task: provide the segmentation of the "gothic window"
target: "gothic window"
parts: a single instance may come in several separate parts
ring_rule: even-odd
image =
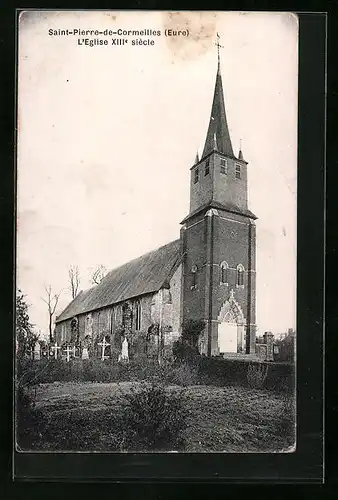
[[[241,179],[241,167],[240,165],[236,165],[235,175],[237,179]]]
[[[223,174],[227,174],[228,170],[228,166],[227,161],[226,159],[221,159],[220,173],[221,172]]]
[[[237,267],[237,283],[236,281],[237,286],[241,287],[244,286],[244,268],[240,263]]]
[[[210,164],[210,160],[209,157],[206,161],[205,168],[205,175],[206,177],[209,173],[210,169],[209,164]]]
[[[86,315],[85,326],[85,334],[88,335],[92,335],[93,324],[93,320],[91,312]]]
[[[79,341],[79,330],[78,319],[77,317],[73,317],[71,321],[71,342],[75,342],[75,343]]]
[[[66,339],[66,325],[63,323],[62,322],[61,329],[61,342],[64,342]]]
[[[113,307],[109,312],[109,328],[110,334],[112,334],[114,327],[115,323],[116,325],[115,317],[116,311]]]
[[[197,167],[194,172],[194,183],[197,183],[199,179],[199,170]]]
[[[141,328],[141,304],[139,300],[137,300],[135,304],[135,328],[138,332]]]
[[[122,307],[122,321],[123,327],[127,329],[131,329],[132,325],[132,311],[128,303],[124,303]]]
[[[220,283],[223,284],[228,284],[228,265],[225,261],[221,263],[220,268]]]
[[[192,289],[196,288],[197,284],[197,266],[195,265],[193,265],[191,270],[192,276],[192,282],[191,289]]]

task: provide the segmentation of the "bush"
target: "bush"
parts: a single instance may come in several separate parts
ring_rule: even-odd
[[[295,368],[293,364],[283,363],[252,362],[252,361],[233,359],[225,359],[213,357],[209,357],[199,356],[199,374],[200,380],[207,384],[220,385],[218,386],[239,385],[245,387],[249,387],[248,374],[248,368],[250,365],[255,366],[259,365],[263,367],[268,366],[267,376],[264,381],[264,388],[278,392],[293,392],[295,385]]]
[[[35,408],[35,399],[29,393],[28,388],[21,385],[18,385],[16,392],[16,443],[21,450],[29,450],[38,447],[40,441],[41,441],[43,429],[45,425],[45,420],[42,412]]]
[[[164,386],[153,381],[150,383],[144,382],[141,387],[132,389],[130,393],[124,394],[120,413],[112,416],[112,425],[123,433],[122,439],[120,439],[122,449],[144,451],[167,450],[174,450],[181,449],[184,445],[183,431],[186,429],[186,410],[184,409],[182,393],[167,392]]]
[[[185,362],[175,366],[172,370],[170,377],[170,382],[177,385],[184,386],[190,386],[195,385],[199,382],[198,372],[198,368],[194,365]]]
[[[268,371],[268,365],[250,363],[248,367],[247,374],[247,379],[249,387],[259,389],[263,388],[264,386]]]
[[[192,362],[197,358],[199,358],[199,353],[197,347],[193,347],[185,342],[181,340],[176,340],[178,341],[174,342],[172,350],[173,356],[176,361],[181,361],[186,360]]]
[[[219,386],[240,385],[246,387],[261,387],[278,392],[289,393],[294,391],[295,383],[295,368],[293,364],[285,363],[277,363],[257,362],[235,359],[227,359],[197,355],[191,347],[183,346],[189,354],[182,357],[176,354],[183,344],[179,341],[175,343],[174,351],[176,348],[175,361],[163,358],[160,365],[157,358],[137,358],[127,363],[120,363],[92,358],[87,360],[75,359],[69,362],[59,359],[43,359],[33,362],[29,361],[19,364],[17,374],[23,385],[31,386],[35,384],[44,383],[75,381],[84,382],[114,382],[154,380],[180,385],[193,385],[197,383],[210,384]],[[254,374],[255,370],[265,370],[268,365],[266,376],[262,382],[252,380],[260,375]]]
[[[296,439],[296,412],[295,399],[288,394],[285,394],[283,401],[283,405],[282,410],[274,423],[275,433],[279,436],[285,439],[289,447],[294,446]]]
[[[192,319],[188,319],[183,322],[182,327],[182,335],[183,341],[193,347],[197,348],[198,339],[205,327],[205,323],[203,319],[196,320]]]

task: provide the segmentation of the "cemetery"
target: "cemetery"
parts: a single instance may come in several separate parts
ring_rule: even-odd
[[[97,345],[97,354],[95,358],[89,356],[88,349],[67,345],[60,346],[56,341],[36,343],[21,362],[18,374],[26,395],[30,400],[28,412],[32,416],[24,421],[26,428],[22,429],[19,421],[17,442],[20,449],[37,449],[41,451],[155,451],[160,450],[196,452],[221,451],[228,452],[245,451],[252,452],[291,451],[294,441],[294,402],[291,394],[294,381],[290,365],[236,360],[213,359],[194,354],[188,346],[182,358],[174,349],[170,356],[161,352],[160,362],[155,348],[153,358],[133,354],[126,339],[122,340],[120,353],[112,359],[109,341],[104,337]],[[164,443],[155,434],[164,422],[157,422],[160,417],[166,422]],[[138,437],[136,429],[144,429],[145,436]],[[155,436],[152,443],[150,436]]]

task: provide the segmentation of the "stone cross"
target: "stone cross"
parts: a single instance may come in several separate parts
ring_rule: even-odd
[[[104,337],[102,342],[98,343],[99,347],[100,345],[102,349],[102,354],[101,358],[102,362],[104,360],[105,348],[110,345],[105,339],[105,337]]]
[[[230,300],[234,300],[234,291],[232,288],[230,291]]]
[[[74,348],[72,348],[69,346],[68,345],[65,349],[66,355],[66,359],[68,363],[70,360],[70,353],[74,352]]]
[[[57,359],[57,350],[61,348],[61,347],[57,345],[57,341],[55,341],[55,343],[52,347],[51,345],[51,350],[55,351],[54,352],[54,358]]]

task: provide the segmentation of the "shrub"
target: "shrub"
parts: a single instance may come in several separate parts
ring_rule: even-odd
[[[296,432],[296,414],[295,399],[288,394],[285,394],[283,398],[283,403],[282,410],[278,416],[274,423],[275,431],[276,434],[285,439],[290,447],[295,444]]]
[[[249,387],[254,388],[259,388],[257,389],[263,388],[267,376],[268,370],[268,365],[258,364],[252,364],[250,363],[248,367],[247,374],[247,379]]]
[[[186,360],[193,361],[195,360],[195,358],[199,357],[199,353],[197,347],[193,347],[185,342],[181,340],[177,340],[173,345],[172,350],[173,356],[175,360],[180,361]]]
[[[42,437],[43,429],[45,425],[45,419],[41,411],[37,410],[35,406],[35,399],[29,392],[28,388],[18,384],[16,392],[16,442],[21,450],[28,450],[36,448]]]
[[[199,382],[198,372],[198,368],[194,365],[185,362],[179,364],[172,368],[172,372],[170,378],[171,383],[183,386],[190,386],[195,385]]]
[[[121,401],[121,412],[112,416],[112,423],[114,429],[118,429],[124,434],[120,440],[122,449],[131,450],[147,451],[164,450],[174,450],[181,449],[184,445],[183,432],[186,427],[186,410],[184,409],[182,393],[167,392],[164,386],[153,381],[151,383],[145,382],[138,388],[132,388],[130,393],[125,393]]]
[[[235,385],[247,385],[247,371],[248,363],[245,361],[233,359],[229,360],[215,357],[205,357],[201,356],[199,360],[199,375],[205,384],[211,384],[220,386]]]
[[[183,340],[191,346],[197,348],[198,339],[205,327],[204,321],[200,319],[201,320],[188,319],[183,322],[182,327],[182,336]]]

